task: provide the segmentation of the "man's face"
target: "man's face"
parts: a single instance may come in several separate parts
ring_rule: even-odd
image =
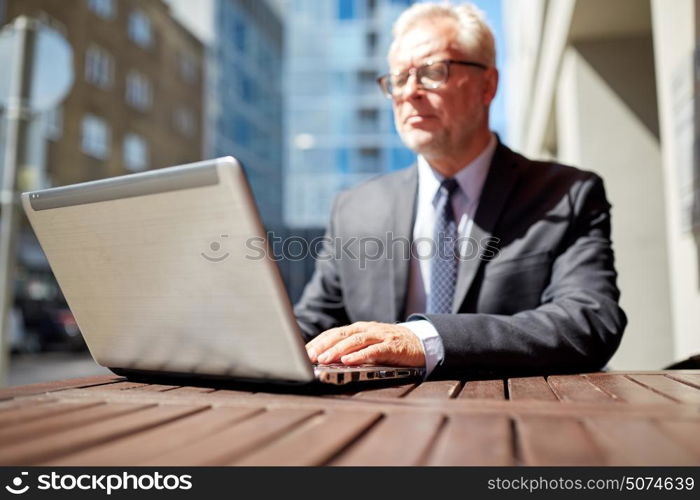
[[[493,67],[486,70],[474,67],[452,64],[447,82],[437,89],[421,89],[414,75],[410,77],[407,84],[394,98],[393,107],[396,127],[404,143],[411,149],[427,158],[450,155],[465,148],[478,133],[488,129],[488,107],[495,94],[497,83],[497,72]],[[450,59],[486,63],[474,55],[462,53],[457,46],[457,25],[452,19],[438,19],[419,22],[399,38],[389,56],[390,72],[395,73],[418,67],[428,62]]]

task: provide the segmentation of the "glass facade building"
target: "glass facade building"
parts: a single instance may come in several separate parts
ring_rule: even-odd
[[[272,230],[282,224],[283,148],[282,116],[283,112],[282,89],[283,28],[278,15],[267,2],[248,0],[215,0],[213,11],[214,36],[211,42],[208,68],[207,123],[206,149],[209,157],[233,155],[243,162],[264,222]]]
[[[400,13],[414,1],[410,0],[292,0],[287,5],[286,61],[287,65],[285,88],[287,99],[286,125],[287,133],[285,219],[287,226],[294,228],[324,227],[327,223],[332,201],[338,192],[376,175],[409,166],[416,157],[404,147],[394,128],[390,101],[383,96],[376,85],[376,77],[387,71],[386,55],[391,39],[391,26]]]

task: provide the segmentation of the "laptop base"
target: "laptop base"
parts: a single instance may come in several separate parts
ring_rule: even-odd
[[[323,382],[318,379],[308,382],[252,378],[234,378],[226,376],[142,370],[136,369],[108,368],[117,375],[125,377],[130,381],[142,383],[183,386],[191,386],[225,390],[232,390],[256,392],[316,394],[343,393],[394,386],[398,384],[417,383],[422,380],[422,376],[407,376],[399,378],[382,378],[378,376],[371,379],[364,378],[360,379],[356,376],[344,377],[344,381],[340,384]],[[412,369],[421,373],[421,369]]]

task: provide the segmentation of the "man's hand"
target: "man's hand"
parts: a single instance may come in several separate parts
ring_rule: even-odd
[[[365,364],[407,366],[423,367],[426,362],[422,343],[418,337],[407,328],[399,325],[374,322],[358,322],[347,326],[330,329],[320,334],[306,345],[307,352],[311,361],[326,364],[340,362],[346,365],[356,365]]]

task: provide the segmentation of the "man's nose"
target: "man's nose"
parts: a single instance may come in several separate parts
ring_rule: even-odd
[[[422,89],[422,87],[419,82],[418,76],[416,71],[412,71],[409,75],[403,88],[402,89],[401,96],[405,99],[415,97],[418,91]]]

